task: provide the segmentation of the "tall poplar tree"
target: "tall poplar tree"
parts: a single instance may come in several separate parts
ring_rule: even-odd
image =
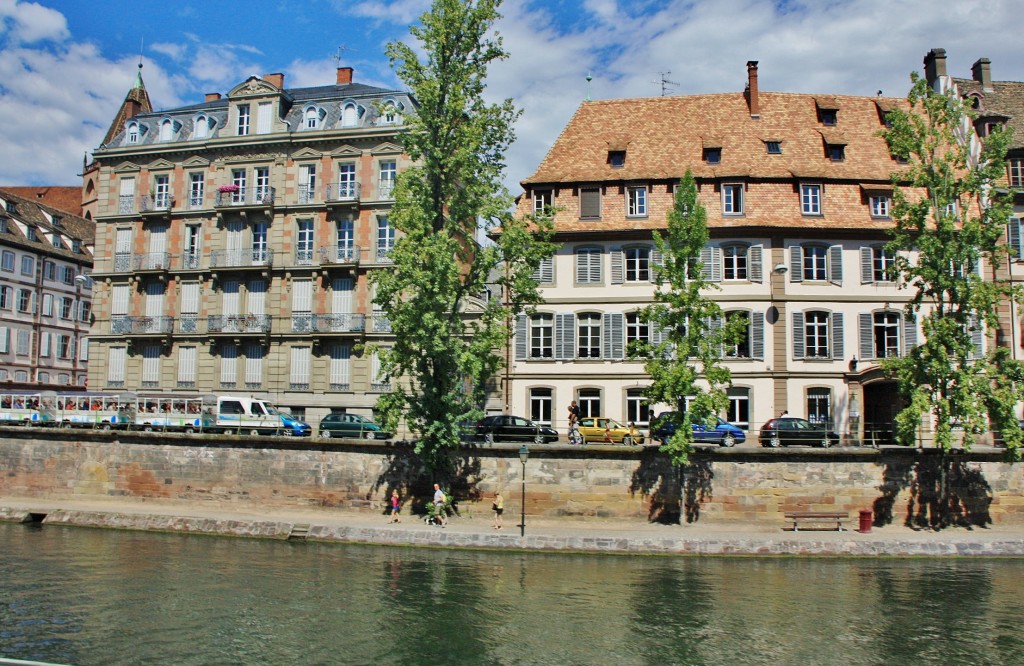
[[[539,299],[533,274],[542,259],[553,251],[547,241],[550,224],[548,218],[515,220],[511,215],[512,199],[502,184],[505,151],[514,138],[512,126],[519,113],[509,98],[496,105],[483,101],[488,64],[508,57],[498,36],[491,34],[501,0],[437,0],[409,31],[420,43],[418,49],[399,41],[388,45],[387,54],[400,79],[407,85],[418,106],[408,118],[401,142],[414,164],[397,179],[394,206],[389,216],[399,236],[390,256],[392,268],[374,272],[375,304],[390,321],[394,344],[369,349],[380,357],[381,373],[394,379],[392,390],[377,402],[384,421],[394,427],[402,416],[417,435],[416,451],[434,468],[444,461],[443,450],[459,446],[459,422],[478,418],[488,384],[502,364],[498,351],[508,338],[510,316]],[[475,241],[480,222],[503,232],[495,245],[481,246]],[[496,285],[504,294],[489,294]]]
[[[908,97],[909,109],[892,111],[886,116],[891,128],[881,132],[894,155],[908,160],[908,168],[894,175],[894,227],[887,249],[895,257],[893,275],[915,292],[906,310],[908,316],[920,315],[924,340],[901,358],[886,359],[885,364],[897,377],[900,393],[908,405],[896,416],[897,436],[902,443],[914,444],[922,422],[930,422],[936,445],[947,451],[957,443],[957,428],[964,428],[963,447],[969,449],[973,435],[992,428],[1001,432],[1011,458],[1019,460],[1021,435],[1014,409],[1024,396],[1024,364],[1012,358],[1008,348],[994,345],[984,354],[978,354],[977,346],[986,332],[994,333],[999,328],[998,307],[1010,300],[1021,301],[1021,289],[995,277],[994,268],[1005,266],[1008,247],[1002,242],[1012,207],[1002,185],[1009,132],[997,129],[987,136],[980,151],[972,127],[972,113],[964,101],[949,91],[937,93],[915,72]]]
[[[704,293],[718,287],[706,278],[700,256],[709,239],[705,208],[699,201],[695,180],[688,169],[676,190],[673,210],[667,215],[667,231],[654,233],[654,242],[662,260],[652,263],[655,287],[654,304],[643,309],[639,316],[649,323],[649,340],[631,343],[630,356],[642,360],[653,382],[644,392],[649,402],[675,406],[675,432],[662,448],[679,465],[686,464],[692,451],[693,435],[692,424],[712,424],[728,407],[727,390],[731,382],[731,372],[721,362],[724,348],[739,341],[746,332],[747,319],[738,317],[723,323],[723,310]]]

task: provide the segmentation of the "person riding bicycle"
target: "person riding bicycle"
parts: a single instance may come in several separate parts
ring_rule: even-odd
[[[568,422],[569,426],[568,439],[570,444],[574,444],[579,443],[580,436],[578,428],[578,423],[580,415],[580,409],[576,401],[574,399],[568,407]]]

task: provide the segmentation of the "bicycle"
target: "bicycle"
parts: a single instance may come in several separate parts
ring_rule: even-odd
[[[570,445],[581,445],[585,443],[583,437],[579,431],[578,424],[574,421],[569,425],[568,440]]]

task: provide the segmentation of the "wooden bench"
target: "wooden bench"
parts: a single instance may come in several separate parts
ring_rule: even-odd
[[[837,531],[843,531],[842,521],[849,519],[849,512],[805,511],[790,511],[784,513],[786,520],[792,520],[793,524],[792,531],[799,531],[799,526],[802,521],[814,523],[820,525],[815,529],[834,529]],[[834,527],[821,527],[821,523],[834,523]]]

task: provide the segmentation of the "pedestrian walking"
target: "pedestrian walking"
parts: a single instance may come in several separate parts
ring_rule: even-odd
[[[390,500],[391,510],[391,520],[388,522],[395,523],[400,523],[400,498],[397,490],[393,490]]]
[[[502,518],[504,507],[504,501],[500,491],[496,491],[494,497],[492,504],[492,509],[494,513],[494,529],[502,529]]]
[[[435,518],[438,524],[442,527],[446,527],[445,506],[446,500],[445,495],[438,484],[434,483],[434,493],[433,502],[435,510]]]

